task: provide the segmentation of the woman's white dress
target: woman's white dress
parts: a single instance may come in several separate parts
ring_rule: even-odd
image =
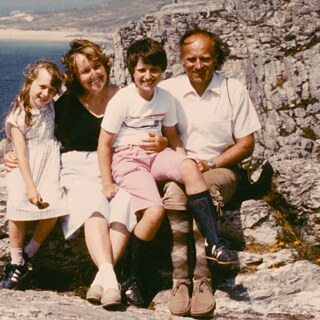
[[[8,194],[6,219],[21,221],[27,221],[45,219],[62,216],[67,214],[66,203],[64,193],[60,185],[60,152],[59,145],[54,135],[54,118],[55,114],[53,104],[51,103],[44,106],[40,109],[31,109],[33,126],[29,127],[25,125],[25,110],[21,107],[10,113],[5,123],[7,137],[11,140],[10,130],[11,126],[16,126],[21,130],[25,137],[27,152],[33,179],[41,196],[44,201],[49,203],[49,207],[45,209],[39,209],[28,201],[27,190],[19,169],[14,169],[6,175],[6,179]]]
[[[66,239],[74,237],[79,229],[90,216],[95,212],[103,215],[110,224],[117,222],[125,226],[130,233],[136,224],[136,218],[130,195],[124,189],[119,189],[115,197],[111,201],[107,201],[101,190],[102,185],[97,153],[98,152],[72,151],[61,154],[61,184],[64,188],[66,194],[69,211],[69,215],[65,216],[62,222],[64,235]]]

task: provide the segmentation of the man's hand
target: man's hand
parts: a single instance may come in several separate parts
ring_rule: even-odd
[[[9,172],[18,167],[18,163],[17,158],[14,152],[15,151],[9,151],[9,152],[5,154],[3,159],[3,163],[7,172]]]
[[[141,141],[143,142],[140,145],[141,148],[145,150],[147,154],[151,154],[156,152],[160,152],[165,149],[168,145],[168,141],[166,137],[162,136],[159,134],[153,133],[149,133],[149,137]]]

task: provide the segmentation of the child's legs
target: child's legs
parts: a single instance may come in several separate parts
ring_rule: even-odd
[[[195,161],[186,157],[186,156],[176,152],[170,149],[166,149],[160,153],[159,152],[152,165],[151,172],[156,180],[164,180],[168,179],[177,181],[178,182],[182,182],[185,186],[186,195],[195,194],[208,190],[206,183]]]
[[[180,172],[180,168],[182,163],[187,159],[185,155],[174,151],[172,149],[166,148],[166,149],[158,153],[155,158],[151,166],[150,171],[155,180],[158,181],[173,180],[182,183],[182,178]]]
[[[195,194],[208,190],[208,188],[202,174],[198,168],[197,164],[194,160],[186,158],[181,164],[180,169],[180,173],[183,184],[184,182],[186,194],[189,195]]]
[[[134,230],[134,234],[140,239],[146,241],[151,241],[155,236],[160,227],[164,217],[164,210],[163,206],[153,206],[142,211],[142,218],[137,224]]]
[[[11,264],[17,265],[21,265],[24,263],[23,252],[23,246],[25,234],[25,222],[23,221],[15,221],[9,220],[8,224],[9,230],[10,250],[11,260]]]
[[[37,243],[42,244],[53,229],[57,221],[57,218],[51,218],[49,219],[39,220],[36,225],[32,238],[32,239],[36,241]]]
[[[140,239],[146,241],[151,241],[156,234],[162,222],[164,215],[164,211],[162,201],[155,181],[150,172],[143,170],[139,170],[128,173],[122,180],[121,187],[128,191],[132,197],[133,205],[137,215],[141,217],[134,230],[134,234]]]
[[[159,193],[156,183],[153,177],[149,171],[137,167],[137,170],[130,172],[126,173],[118,182],[119,186],[125,190],[130,194],[134,210],[136,213],[147,208],[162,206],[162,200]]]
[[[23,246],[25,234],[25,221],[15,221],[9,220],[8,224],[9,234],[10,247],[13,248],[22,248]]]

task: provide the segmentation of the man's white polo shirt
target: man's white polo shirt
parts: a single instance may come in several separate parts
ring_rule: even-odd
[[[189,156],[206,160],[220,154],[230,147],[235,144],[235,139],[246,136],[260,129],[261,126],[255,110],[247,90],[241,82],[235,79],[228,78],[228,91],[226,84],[226,77],[221,73],[216,72],[213,77],[204,94],[200,97],[191,85],[187,75],[183,75],[163,81],[158,85],[170,92],[178,100],[177,113],[179,134],[185,148]],[[228,95],[229,90],[230,102]]]

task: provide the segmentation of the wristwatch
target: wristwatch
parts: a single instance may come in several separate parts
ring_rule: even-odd
[[[209,159],[208,161],[207,159],[207,164],[210,168],[211,169],[217,168],[216,167],[216,163],[213,159]]]

